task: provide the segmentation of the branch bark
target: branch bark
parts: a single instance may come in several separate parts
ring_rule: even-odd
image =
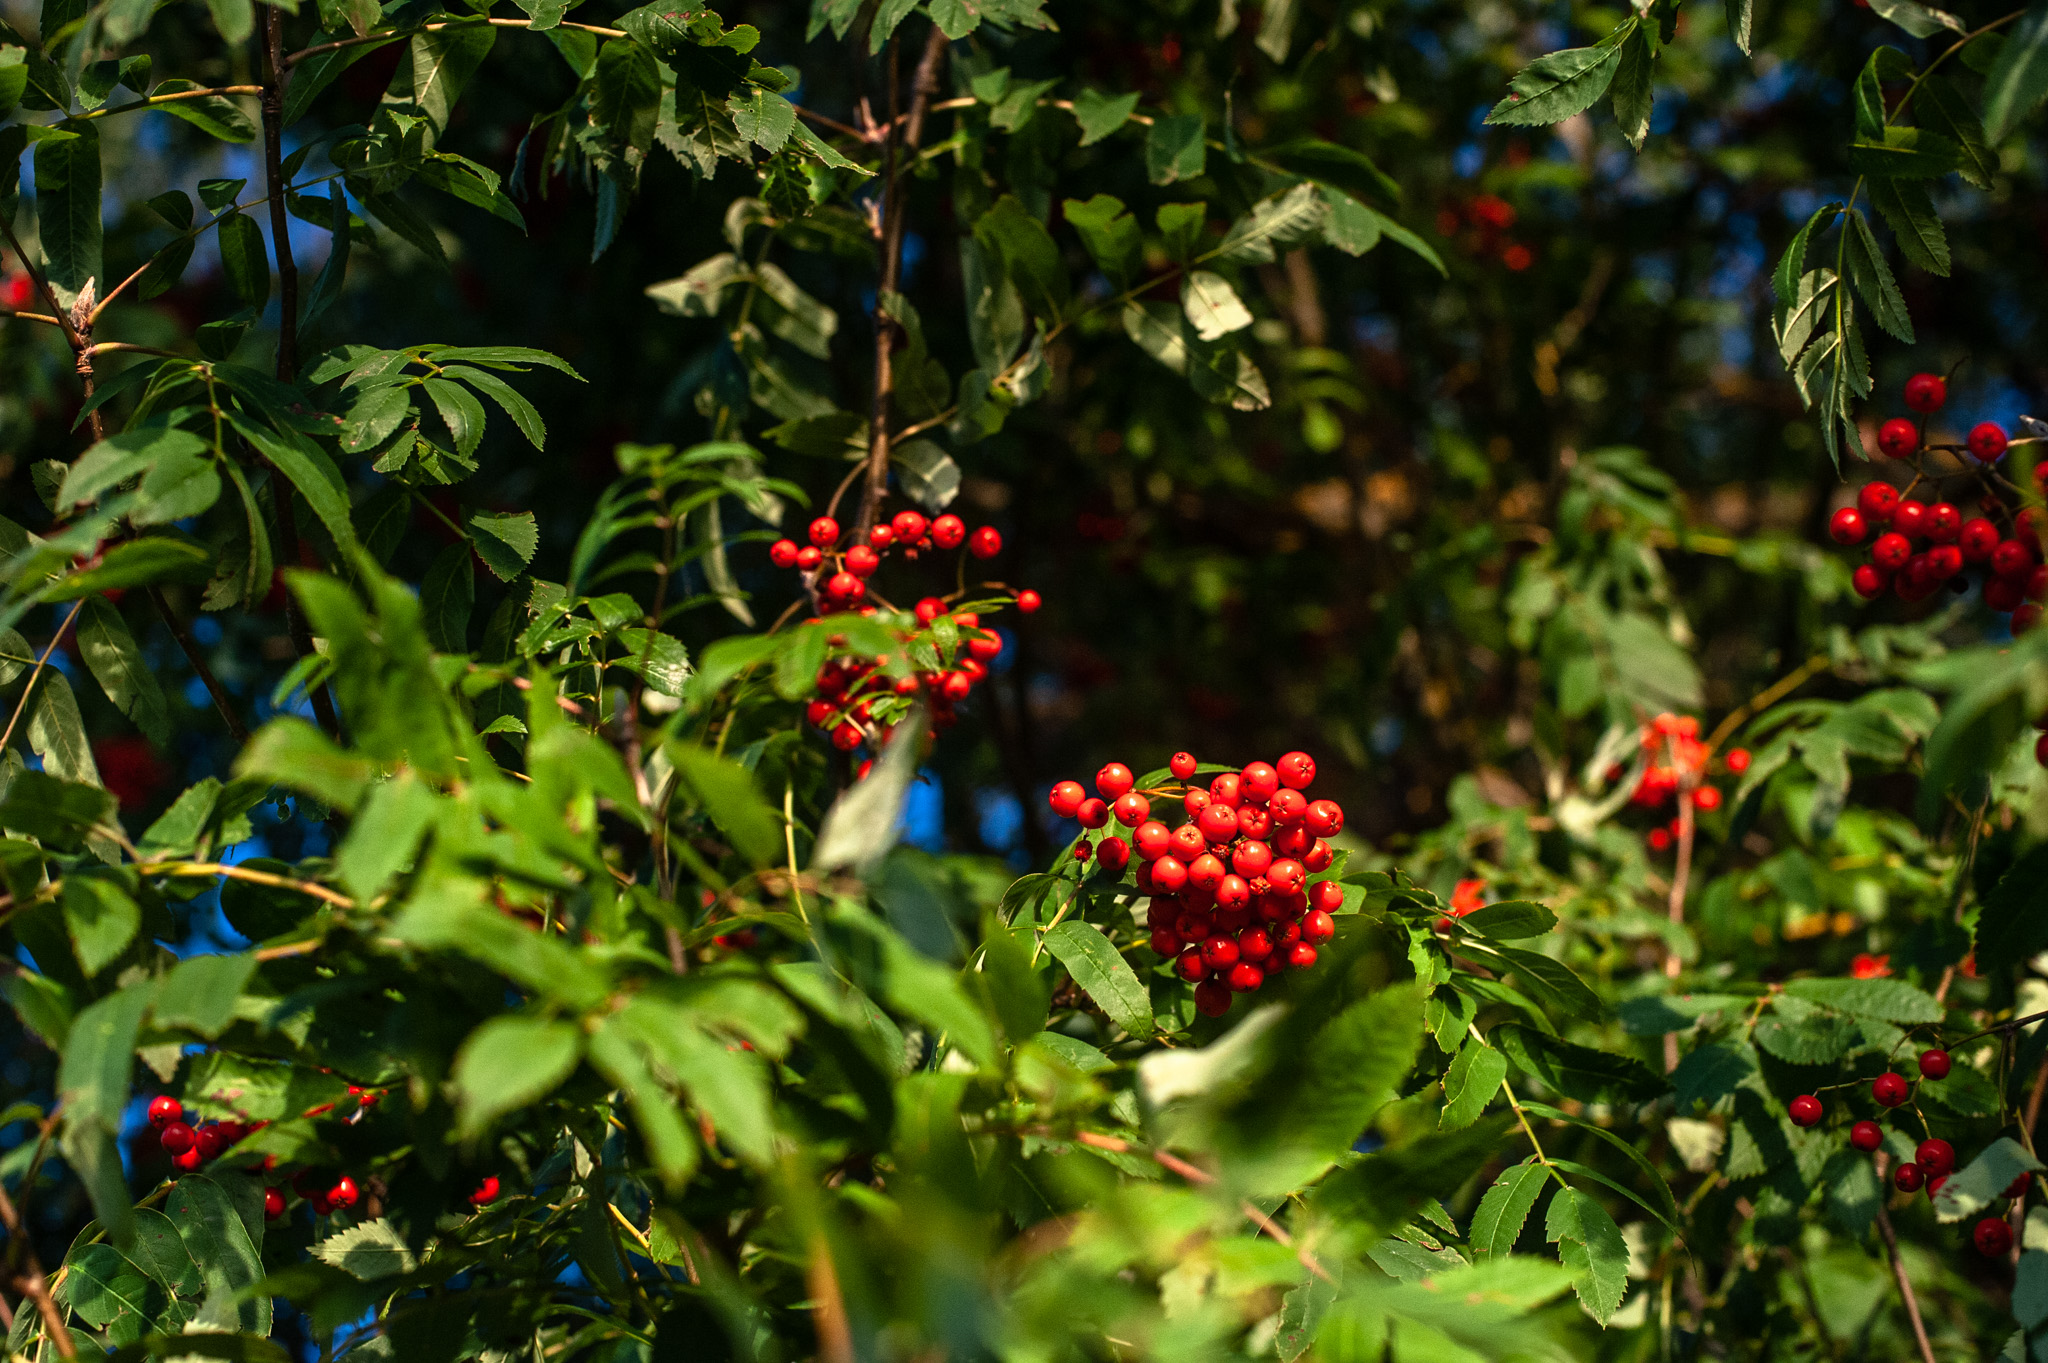
[[[889,408],[893,386],[892,355],[896,325],[887,314],[887,299],[899,289],[905,217],[899,173],[904,154],[918,147],[932,95],[938,91],[939,67],[949,46],[943,32],[934,24],[914,76],[911,103],[907,115],[898,113],[897,40],[891,39],[889,63],[889,134],[884,145],[882,224],[882,268],[875,309],[875,382],[870,424],[870,445],[865,486],[854,542],[865,542],[887,489],[891,447]]]

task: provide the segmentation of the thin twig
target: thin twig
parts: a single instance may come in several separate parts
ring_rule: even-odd
[[[821,1229],[812,1235],[806,1273],[818,1344],[818,1356],[822,1363],[855,1363],[856,1356],[844,1302],[827,1239]]]
[[[1876,1222],[1905,1305],[1923,1363],[1938,1363],[1927,1334],[1915,1293],[1900,1255],[1897,1238],[1881,1198],[1876,1210]],[[1881,1187],[1886,1178],[1888,1158],[1885,1152],[1879,1150],[1874,1157],[1875,1168]]]
[[[238,744],[247,742],[249,735],[230,698],[204,658],[184,625],[178,621],[161,589],[153,584],[144,589],[155,611],[171,633],[205,688],[228,730]]]
[[[253,85],[232,85],[226,86],[179,91],[167,94],[147,96],[121,105],[107,106],[70,116],[68,121],[82,121],[151,108],[178,101],[205,97],[260,94],[264,87]]]
[[[13,1246],[19,1252],[22,1268],[16,1279],[16,1287],[34,1302],[44,1322],[46,1331],[62,1359],[77,1358],[75,1345],[52,1296],[39,1259],[3,1184],[0,1184],[0,1227],[4,1227]]]
[[[1830,666],[1831,659],[1829,654],[1816,654],[1794,671],[1732,711],[1720,722],[1708,737],[1705,746],[1709,753],[1717,751],[1722,743],[1753,715],[1767,708]]]
[[[1993,793],[1988,790],[1973,814],[1963,856],[1958,868],[1952,896],[1951,917],[1959,926],[1962,922],[1976,855]],[[1951,964],[1946,966],[1935,991],[1936,1000],[1943,1003],[1957,973],[1957,966]]]

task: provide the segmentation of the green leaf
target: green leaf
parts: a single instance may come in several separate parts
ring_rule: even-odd
[[[1488,951],[1504,960],[1525,988],[1556,1009],[1590,1021],[1603,1017],[1604,1009],[1597,994],[1563,963],[1537,952],[1507,947],[1486,947]]]
[[[435,558],[422,582],[420,601],[424,628],[433,647],[444,653],[466,653],[468,626],[475,598],[473,555],[470,545],[466,541],[446,546]]]
[[[1649,130],[1653,101],[1651,74],[1652,55],[1648,38],[1639,24],[1623,42],[1621,57],[1611,86],[1612,104],[1616,119],[1625,138],[1635,150],[1641,150]]]
[[[1774,1014],[1756,1025],[1753,1035],[1756,1044],[1771,1055],[1793,1064],[1810,1065],[1831,1063],[1839,1059],[1861,1041],[1861,1029],[1848,1019],[1821,1013],[1795,1019]]]
[[[1014,195],[1003,195],[974,223],[973,236],[982,251],[998,263],[1014,284],[1028,310],[1048,323],[1058,322],[1068,303],[1068,279],[1056,244],[1043,225],[1027,211]]]
[[[1153,1034],[1154,1026],[1150,996],[1134,971],[1099,928],[1077,919],[1069,919],[1045,933],[1045,945],[1072,975],[1076,984],[1123,1030],[1133,1036],[1147,1037]]]
[[[1194,270],[1186,276],[1182,293],[1182,304],[1185,315],[1201,341],[1213,342],[1228,334],[1252,325],[1254,318],[1229,282],[1220,275],[1205,270]]]
[[[1981,188],[1989,189],[1998,163],[1985,144],[1983,120],[1953,81],[1945,75],[1933,74],[1923,78],[1914,103],[1915,118],[1922,125],[1954,141],[1961,150],[1962,159],[1959,168],[1962,178]]]
[[[620,144],[642,156],[653,146],[661,109],[662,85],[660,68],[653,50],[631,39],[613,39],[599,50],[589,107],[591,120]]]
[[[1319,236],[1330,210],[1329,201],[1317,185],[1305,183],[1262,200],[1230,226],[1219,246],[1204,258],[1239,263],[1272,263],[1277,252]]]
[[[191,236],[180,236],[169,242],[153,256],[136,286],[141,299],[145,301],[155,298],[177,285],[189,263],[195,250],[196,242]]]
[[[627,1096],[653,1164],[670,1185],[680,1188],[695,1170],[699,1157],[697,1142],[682,1119],[678,1105],[656,1079],[639,1049],[630,1039],[619,1015],[614,1015],[593,1031],[589,1039],[592,1065]]]
[[[1861,980],[1832,978],[1803,978],[1789,981],[1783,991],[1794,997],[1843,1012],[1905,1025],[1923,1025],[1941,1022],[1944,1016],[1943,1006],[1933,996],[1903,980],[1883,978]]]
[[[413,1272],[415,1257],[401,1235],[384,1217],[354,1225],[313,1245],[311,1251],[314,1257],[366,1283]]]
[[[203,1326],[221,1330],[238,1330],[262,1336],[270,1333],[272,1312],[270,1295],[249,1293],[248,1289],[264,1277],[258,1248],[227,1192],[213,1177],[186,1174],[172,1186],[165,1208],[205,1282],[206,1297],[196,1320]]]
[[[1729,36],[1743,54],[1749,57],[1752,53],[1752,37],[1754,0],[1725,0],[1725,19]]]
[[[918,0],[881,0],[870,21],[869,42],[869,55],[874,56],[880,53],[897,28],[917,7]]]
[[[1859,137],[1849,145],[1850,168],[1864,175],[1930,178],[1942,176],[1959,169],[1964,163],[1963,149],[1956,142],[1941,134],[1924,128],[1909,128],[1894,125],[1884,127],[1881,138]]]
[[[472,22],[414,35],[408,49],[409,62],[394,78],[387,102],[411,107],[411,111],[426,119],[433,135],[426,140],[429,147],[447,130],[452,110],[495,43],[496,29]]]
[[[1345,1008],[1318,1029],[1298,1064],[1303,1067],[1304,1083],[1300,1098],[1276,1124],[1269,1137],[1316,1157],[1335,1159],[1348,1149],[1379,1110],[1395,1097],[1419,1050],[1422,1036],[1420,992],[1411,984],[1392,985]]]
[[[2048,3],[2036,0],[2000,47],[1985,84],[1982,121],[1987,142],[1994,146],[2004,142],[2048,94]]]
[[[271,286],[270,263],[261,232],[253,218],[245,213],[235,213],[221,219],[217,228],[223,271],[236,297],[251,310],[260,312],[268,299]]]
[[[1446,1103],[1439,1117],[1438,1129],[1449,1131],[1466,1127],[1478,1120],[1498,1092],[1507,1074],[1508,1062],[1501,1052],[1470,1039],[1458,1052],[1443,1080]]]
[[[532,560],[538,546],[538,527],[534,512],[498,513],[472,510],[464,519],[477,553],[500,580],[508,582],[519,575]]]
[[[1870,181],[1871,200],[1892,230],[1901,251],[1911,263],[1936,275],[1947,276],[1950,270],[1950,254],[1945,232],[1927,190],[1917,181],[1878,177]]]
[[[231,418],[236,429],[291,483],[327,531],[345,557],[353,557],[358,550],[345,483],[329,457],[317,444],[295,432],[273,432],[237,416]]]
[[[1510,93],[1492,108],[1485,121],[1489,125],[1538,126],[1558,123],[1591,107],[1608,89],[1620,65],[1622,51],[1621,40],[1636,31],[1636,21],[1630,20],[1598,46],[1555,51],[1529,64],[1509,82]]]
[[[1098,194],[1085,202],[1069,199],[1062,203],[1062,213],[1066,222],[1076,230],[1097,265],[1114,281],[1125,283],[1135,277],[1142,259],[1142,232],[1136,219],[1126,211],[1122,201],[1106,194]]]
[[[784,823],[761,794],[754,774],[739,764],[695,745],[672,743],[666,750],[682,790],[729,839],[732,845],[751,866],[764,867],[780,859],[784,844]]]
[[[496,375],[470,366],[448,365],[441,370],[444,377],[461,380],[502,408],[537,451],[544,449],[546,436],[545,422],[531,402]]]
[[[118,1346],[133,1343],[145,1332],[163,1303],[153,1299],[151,1278],[112,1245],[101,1243],[84,1245],[65,1260],[63,1277],[54,1295],[58,1305],[75,1313],[91,1327],[106,1332],[108,1343]]]
[[[258,130],[256,123],[234,102],[218,95],[164,101],[150,106],[151,112],[162,112],[198,128],[219,140],[234,143],[245,143],[255,140]],[[153,98],[193,91],[205,88],[190,79],[172,78],[158,83],[150,92]],[[291,93],[296,99],[303,76],[296,70]],[[350,49],[359,58],[371,49]]]
[[[1981,903],[1975,927],[1974,946],[1980,962],[2024,961],[2048,947],[2048,844],[2039,844],[2022,854],[2004,873]]]
[[[570,1022],[539,1017],[508,1015],[493,1018],[471,1032],[457,1053],[452,1075],[458,1101],[457,1133],[467,1140],[480,1135],[497,1117],[537,1103],[574,1072],[583,1054],[582,1031]]]
[[[1479,1262],[1509,1256],[1549,1176],[1544,1167],[1532,1157],[1528,1161],[1511,1167],[1502,1173],[1486,1191],[1473,1215],[1469,1241]]]
[[[1205,122],[1200,115],[1161,115],[1147,131],[1145,152],[1148,177],[1154,185],[1169,185],[1199,178],[1206,172]]]
[[[187,1028],[209,1039],[216,1037],[234,1020],[237,1002],[259,963],[253,954],[198,955],[180,962],[165,976],[154,1005],[154,1019],[158,1026]]]
[[[781,96],[757,88],[731,98],[727,107],[741,136],[772,153],[780,151],[791,135],[797,120],[794,106]]]
[[[203,1291],[203,1280],[175,1226],[165,1214],[153,1208],[139,1208],[135,1211],[136,1233],[128,1251],[134,1262],[160,1284],[166,1293],[187,1297],[198,1297]]]
[[[1605,1208],[1587,1193],[1565,1187],[1552,1200],[1546,1216],[1546,1240],[1558,1244],[1560,1260],[1574,1273],[1573,1289],[1590,1314],[1604,1326],[1619,1306],[1627,1284],[1628,1249],[1617,1226]]]
[[[1543,905],[1530,901],[1501,901],[1478,909],[1455,920],[1456,927],[1498,940],[1518,940],[1542,936],[1556,926],[1558,920],[1555,914]]]
[[[81,124],[73,127],[74,136],[44,140],[35,146],[34,165],[40,243],[45,262],[46,279],[66,307],[74,301],[87,282],[102,277],[102,194],[100,142],[95,124]],[[102,296],[112,286],[100,278],[98,290]]]
[[[166,704],[156,673],[147,666],[133,637],[119,611],[101,595],[85,598],[76,630],[83,660],[111,702],[155,743],[166,747],[171,743]]]
[[[1103,140],[1124,127],[1136,109],[1140,96],[1134,91],[1115,96],[1105,95],[1091,88],[1082,91],[1074,98],[1072,111],[1081,132],[1080,146],[1087,147]]]
[[[254,30],[254,6],[251,0],[208,0],[208,6],[221,37],[229,44],[236,45],[246,42]]]
[[[55,774],[39,771],[16,771],[0,797],[0,827],[29,835],[59,850],[76,850],[87,830],[114,817],[114,798],[96,785],[59,779]]]
[[[1966,1166],[1949,1178],[1933,1198],[1935,1214],[1941,1222],[1954,1222],[1982,1211],[2003,1196],[2004,1190],[2023,1174],[2036,1174],[2048,1169],[2010,1137],[2000,1136]]]
[[[1926,38],[1945,30],[1960,34],[1966,32],[1966,26],[1955,16],[1945,11],[1918,3],[1914,0],[1870,0],[1870,6],[1875,13],[1917,38]]]
[[[912,718],[899,724],[868,775],[841,794],[827,810],[819,826],[811,857],[813,866],[821,870],[850,869],[857,875],[866,873],[895,843],[905,796],[918,764],[916,745],[921,742],[926,725],[916,711]]]
[[[891,466],[896,470],[902,494],[931,513],[940,512],[956,498],[962,483],[961,471],[952,457],[932,440],[916,439],[891,448]]]
[[[1488,1035],[1515,1067],[1560,1093],[1583,1102],[1647,1102],[1670,1090],[1670,1083],[1633,1058],[1561,1040],[1519,1024],[1501,1024]]]
[[[141,925],[141,912],[135,900],[118,885],[104,877],[75,873],[64,878],[61,896],[62,916],[81,969],[89,978],[120,957],[134,939]]]
[[[352,810],[366,789],[372,769],[369,760],[353,756],[330,741],[314,726],[293,716],[273,721],[256,734],[237,758],[234,769],[237,777],[263,779],[309,794],[335,809]]]
[[[1864,214],[1851,210],[1844,253],[1846,273],[1880,326],[1903,342],[1910,344],[1914,342],[1914,332],[1904,299]]]
[[[1297,138],[1260,152],[1258,160],[1356,200],[1376,197],[1391,203],[1402,199],[1400,186],[1363,152],[1350,147],[1316,138]],[[1280,197],[1292,195],[1294,190],[1287,190]]]
[[[31,748],[43,759],[45,772],[64,779],[91,785],[102,785],[74,692],[65,676],[53,670],[45,672],[36,692],[27,728]]]
[[[479,400],[467,390],[445,379],[429,378],[422,381],[421,385],[448,429],[458,454],[466,458],[474,453],[481,439],[486,422],[486,414]]]
[[[351,820],[348,834],[335,857],[335,871],[348,893],[367,903],[413,861],[420,843],[433,824],[439,805],[433,790],[410,773],[403,773],[373,786]]]

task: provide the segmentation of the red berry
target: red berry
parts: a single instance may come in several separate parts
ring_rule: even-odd
[[[1202,809],[1196,818],[1196,826],[1209,843],[1220,845],[1232,841],[1238,834],[1238,823],[1237,812],[1225,804],[1209,804]]]
[[[1232,911],[1244,908],[1249,902],[1251,895],[1248,879],[1234,873],[1225,875],[1216,887],[1215,896],[1217,906],[1221,909]]]
[[[865,595],[866,587],[862,579],[851,572],[842,571],[832,575],[827,582],[825,590],[827,595],[849,602],[860,598]]]
[[[945,601],[934,597],[927,597],[919,600],[914,608],[914,613],[921,624],[929,625],[939,616],[947,613]]]
[[[948,513],[935,518],[930,524],[930,532],[933,542],[942,549],[956,549],[965,539],[967,534],[965,524],[959,516]]]
[[[1086,796],[1085,790],[1077,781],[1065,780],[1054,785],[1049,795],[1049,804],[1056,815],[1063,818],[1073,817]]]
[[[1788,1106],[1789,1116],[1795,1125],[1806,1128],[1816,1125],[1822,1118],[1824,1110],[1818,1098],[1812,1095],[1801,1095],[1794,1098]]]
[[[895,514],[890,523],[894,538],[899,544],[912,545],[923,538],[928,527],[928,521],[922,513],[914,510],[904,510]]]
[[[1332,880],[1317,881],[1310,887],[1309,894],[1310,902],[1316,910],[1328,913],[1334,913],[1342,907],[1345,896],[1344,888],[1339,882]]]
[[[823,560],[823,553],[818,547],[806,545],[799,549],[796,560],[796,565],[801,571],[810,572],[818,568]]]
[[[1887,524],[1900,501],[1898,490],[1890,483],[1879,480],[1867,483],[1859,490],[1857,502],[1859,508],[1873,524]]]
[[[1298,827],[1304,822],[1309,801],[1298,789],[1284,788],[1275,793],[1268,804],[1267,811],[1273,824],[1279,827],[1298,830],[1303,838],[1307,837],[1306,831]]]
[[[1334,836],[1343,827],[1343,811],[1335,801],[1324,799],[1312,802],[1305,811],[1304,827],[1318,838]]]
[[[1858,1121],[1852,1126],[1849,1138],[1851,1143],[1855,1148],[1867,1152],[1875,1151],[1881,1144],[1883,1139],[1882,1129],[1874,1121]]]
[[[1737,748],[1729,751],[1725,758],[1725,764],[1729,772],[1739,775],[1747,770],[1751,762],[1751,755],[1747,749]]]
[[[195,1130],[196,1143],[195,1147],[203,1160],[211,1160],[219,1155],[226,1145],[224,1136],[217,1123],[206,1123]]]
[[[1265,972],[1258,966],[1246,961],[1241,961],[1230,969],[1227,976],[1227,984],[1232,992],[1247,993],[1256,991],[1264,984]]]
[[[1237,963],[1240,957],[1240,949],[1236,940],[1229,936],[1219,934],[1208,937],[1200,946],[1201,958],[1205,966],[1212,970],[1224,970]]]
[[[1170,771],[1176,779],[1185,780],[1194,775],[1199,764],[1193,754],[1182,751],[1176,753],[1170,758],[1168,766]]]
[[[1852,575],[1852,585],[1857,594],[1866,600],[1875,598],[1883,594],[1890,582],[1890,575],[1872,564],[1858,565]]]
[[[1903,566],[1912,556],[1912,544],[1905,534],[1892,531],[1879,536],[1871,548],[1872,561],[1883,569],[1894,571]]]
[[[1031,589],[1023,589],[1017,593],[1015,604],[1020,613],[1029,614],[1037,612],[1042,604],[1042,599],[1039,593]]]
[[[160,1143],[163,1149],[174,1156],[193,1150],[197,1142],[197,1136],[193,1128],[181,1121],[174,1121],[163,1126],[160,1132]]]
[[[1229,874],[1225,863],[1215,854],[1204,852],[1196,855],[1187,862],[1189,883],[1202,890],[1215,892]]]
[[[771,563],[778,568],[788,568],[796,566],[800,551],[799,546],[789,539],[781,539],[772,544],[769,553]]]
[[[2013,1234],[2009,1224],[2000,1217],[1988,1216],[1977,1221],[1972,1233],[1973,1243],[1979,1252],[1988,1257],[2001,1257],[2009,1253],[2013,1245]]]
[[[841,528],[832,517],[822,516],[813,520],[808,527],[807,536],[811,545],[823,550],[835,545],[841,536]]]
[[[1282,786],[1291,790],[1303,790],[1313,783],[1317,769],[1313,758],[1305,752],[1294,751],[1283,755],[1275,764]]]
[[[1095,788],[1105,799],[1114,800],[1132,790],[1135,784],[1135,778],[1130,768],[1120,762],[1111,762],[1103,766],[1095,776]]]
[[[2025,589],[2021,582],[2015,578],[1994,576],[1984,583],[1984,598],[1986,605],[1995,611],[2006,612],[2014,610],[2024,603]]]
[[[1262,840],[1270,838],[1272,830],[1272,820],[1268,811],[1258,806],[1247,804],[1238,810],[1238,832],[1244,836]]]
[[[468,1198],[470,1202],[479,1207],[487,1205],[496,1200],[500,1194],[500,1180],[495,1176],[486,1176]]]
[[[264,1204],[266,1218],[275,1219],[283,1214],[286,1204],[284,1196],[280,1189],[273,1187],[266,1187],[264,1191]]]
[[[1088,797],[1076,808],[1074,816],[1085,828],[1096,829],[1104,827],[1109,822],[1110,812],[1108,804],[1099,798]]]
[[[1312,873],[1319,873],[1329,868],[1334,860],[1334,851],[1322,839],[1316,839],[1306,854],[1300,858],[1307,869]]]
[[[851,751],[860,745],[864,736],[860,728],[851,721],[841,723],[832,730],[830,736],[834,747],[841,751]]]
[[[856,545],[847,550],[844,561],[846,568],[851,573],[864,578],[873,574],[879,566],[880,558],[875,550],[865,545]]]
[[[979,559],[991,559],[1000,552],[1002,547],[1002,537],[993,527],[984,526],[974,531],[968,542],[969,553]]]
[[[1917,1191],[1922,1187],[1925,1180],[1924,1171],[1917,1165],[1907,1161],[1899,1165],[1894,1171],[1893,1180],[1895,1187],[1900,1191],[1909,1193]]]
[[[1237,874],[1249,880],[1261,878],[1272,864],[1271,850],[1265,843],[1251,839],[1247,839],[1239,843],[1232,855],[1232,867]]]
[[[1998,530],[1994,523],[1984,517],[1975,517],[1966,521],[1959,532],[1957,541],[1967,562],[1980,563],[1989,560],[1997,548],[2000,538]]]
[[[1318,956],[1317,948],[1306,941],[1299,941],[1290,946],[1285,954],[1286,963],[1290,969],[1301,970],[1312,968],[1316,963]]]
[[[2035,562],[2033,554],[2026,544],[2016,539],[2008,539],[1999,543],[1993,551],[1990,560],[1993,572],[2000,577],[2019,578],[2030,573]]]
[[[1196,1008],[1203,1016],[1216,1017],[1228,1012],[1231,1002],[1231,996],[1228,987],[1220,982],[1211,980],[1197,985],[1194,994]]]
[[[1307,872],[1300,862],[1290,859],[1281,859],[1273,861],[1265,874],[1269,884],[1277,893],[1291,895],[1301,890],[1305,884]]]
[[[1646,837],[1646,841],[1651,850],[1657,852],[1663,852],[1671,847],[1673,840],[1672,834],[1666,829],[1662,827],[1650,829]]]
[[[1330,940],[1334,935],[1336,930],[1333,916],[1327,911],[1317,908],[1309,911],[1301,920],[1302,939],[1313,944],[1319,944]]]
[[[894,543],[895,536],[892,528],[887,522],[871,527],[869,534],[869,545],[877,550],[885,549]]]
[[[2032,1175],[2027,1173],[2021,1173],[2007,1186],[2002,1195],[2006,1200],[2017,1200],[2024,1197],[2031,1183]]]
[[[182,1115],[182,1106],[177,1100],[167,1096],[157,1096],[149,1105],[147,1112],[149,1123],[160,1129],[180,1120]]]
[[[1111,807],[1117,821],[1133,829],[1148,818],[1150,811],[1149,799],[1134,792],[1130,792],[1116,798]]]
[[[1244,799],[1250,803],[1264,805],[1280,788],[1279,772],[1270,764],[1263,762],[1253,762],[1244,768],[1241,774]]]
[[[172,1160],[175,1167],[182,1171],[188,1172],[199,1168],[203,1162],[203,1156],[199,1150],[195,1147],[173,1155]]]
[[[1900,502],[1893,512],[1891,521],[1892,529],[1907,537],[1919,537],[1926,533],[1927,506],[1917,500],[1907,499]]]
[[[1880,429],[1878,439],[1880,450],[1889,458],[1904,459],[1919,449],[1921,442],[1920,432],[1914,422],[1903,418],[1895,418],[1885,422]]]
[[[1255,962],[1265,962],[1273,953],[1273,946],[1270,936],[1263,929],[1254,927],[1241,931],[1238,936],[1238,946],[1241,958]]]
[[[1175,962],[1176,973],[1183,979],[1189,982],[1197,982],[1208,978],[1211,970],[1202,947],[1190,945],[1183,950]],[[1234,954],[1235,947],[1233,942],[1230,947]]]
[[[1703,811],[1711,811],[1718,808],[1722,801],[1721,791],[1716,787],[1709,785],[1701,785],[1692,794],[1692,800],[1696,807]]]
[[[1930,1138],[1917,1146],[1914,1162],[1931,1177],[1949,1174],[1955,1167],[1955,1154],[1952,1144],[1940,1138]]]
[[[1925,529],[1929,538],[1938,544],[1953,543],[1958,539],[1963,522],[1959,509],[1950,503],[1938,502],[1928,508]]]
[[[1101,839],[1096,848],[1096,855],[1099,865],[1112,872],[1120,872],[1128,865],[1130,858],[1129,845],[1120,837],[1112,835]]]
[[[1237,773],[1224,773],[1214,778],[1210,785],[1210,792],[1213,802],[1234,809],[1242,802],[1242,781]]]
[[[1981,462],[1992,462],[2004,453],[2008,444],[2008,436],[2003,427],[1993,422],[1983,422],[1972,428],[1967,438],[1968,451]]]
[[[1846,546],[1860,545],[1868,535],[1868,522],[1864,515],[1854,507],[1842,507],[1834,512],[1829,522],[1828,533],[1836,543]]]
[[[2043,612],[2040,605],[2029,602],[2016,607],[2012,613],[2010,627],[2014,635],[2024,634],[2035,626],[2039,621]]]
[[[1964,557],[1959,547],[1951,543],[1940,543],[1928,551],[1927,558],[1929,575],[1936,582],[1946,581],[1960,574],[1964,566]]]
[[[1170,830],[1161,822],[1154,820],[1146,820],[1135,828],[1132,839],[1132,845],[1139,856],[1148,861],[1155,861],[1169,852],[1172,846]]]
[[[1920,1054],[1918,1064],[1921,1073],[1926,1079],[1939,1080],[1944,1078],[1951,1072],[1952,1060],[1948,1052],[1942,1049],[1929,1049]]]
[[[1904,388],[1904,401],[1909,409],[1922,414],[1930,414],[1940,409],[1946,401],[1946,382],[1941,376],[1922,372],[1909,379]]]
[[[1897,1107],[1908,1101],[1909,1091],[1907,1081],[1897,1073],[1887,1072],[1878,1076],[1872,1083],[1872,1095],[1875,1101],[1884,1107]]]
[[[1934,1198],[1941,1188],[1949,1179],[1950,1175],[1944,1174],[1938,1175],[1929,1173],[1927,1177],[1925,1188],[1930,1201]]]

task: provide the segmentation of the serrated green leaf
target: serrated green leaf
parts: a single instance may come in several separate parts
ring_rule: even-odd
[[[1122,1029],[1134,1037],[1152,1036],[1154,1025],[1150,996],[1132,969],[1101,930],[1088,923],[1071,918],[1045,933],[1045,945],[1073,977],[1076,984]]]

